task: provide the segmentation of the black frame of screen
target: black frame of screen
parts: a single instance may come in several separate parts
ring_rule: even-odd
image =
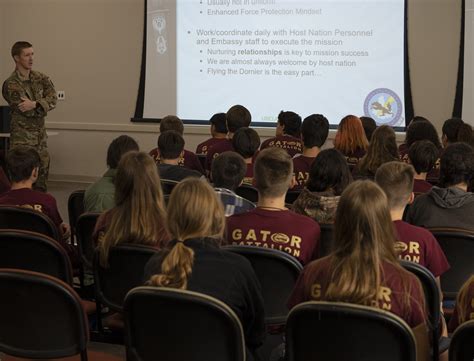
[[[162,118],[143,118],[145,83],[146,72],[147,30],[147,4],[148,0],[144,0],[144,18],[143,37],[142,56],[141,69],[138,94],[136,104],[135,113],[131,120],[132,122],[141,123],[159,123]],[[414,116],[410,77],[408,47],[408,0],[404,0],[404,78],[405,112],[405,127],[394,127],[394,130],[399,131],[405,131],[406,127]],[[183,124],[209,125],[209,120],[195,120],[183,119]],[[276,127],[276,122],[272,123],[266,122],[252,122],[252,127],[263,127],[272,128]],[[337,129],[337,125],[331,124],[330,129]],[[462,87],[461,89],[461,105],[462,103]],[[464,44],[462,42],[462,48],[464,48]],[[458,86],[459,84],[459,77],[458,79]]]
[[[456,92],[453,109],[452,116],[458,118],[462,117],[463,100],[464,78],[464,64],[465,42],[465,14],[466,10],[465,6],[465,0],[462,0],[461,19],[460,43],[459,54],[458,70],[456,88]]]

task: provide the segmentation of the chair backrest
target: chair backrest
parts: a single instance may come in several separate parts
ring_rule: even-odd
[[[157,252],[156,248],[148,246],[141,245],[123,244],[110,249],[107,268],[100,266],[99,252],[97,249],[94,254],[94,276],[96,291],[96,295],[101,303],[118,312],[122,312],[123,302],[127,293],[133,288],[140,286],[144,284],[144,268],[149,259]]]
[[[56,240],[59,240],[59,236],[58,229],[48,216],[44,215],[43,213],[26,208],[17,206],[2,206],[0,208],[0,229],[16,229],[30,231],[43,234]]]
[[[74,241],[76,233],[76,226],[79,216],[85,212],[84,207],[84,198],[85,190],[76,190],[69,195],[68,202],[68,206],[69,224],[71,228],[71,236]]]
[[[0,269],[0,324],[0,351],[16,357],[49,359],[70,356],[81,353],[81,360],[87,360],[86,348],[88,339],[88,330],[87,321],[80,299],[70,286],[63,282],[47,275],[29,271],[6,269]]]
[[[321,234],[320,232],[319,254],[318,252],[319,258],[326,256],[331,253],[334,243],[334,225],[332,224],[320,224],[320,228]]]
[[[285,197],[285,203],[289,204],[293,204],[299,196],[301,194],[301,190],[288,190]]]
[[[214,360],[225,361],[245,361],[244,337],[242,327],[238,318],[232,310],[222,302],[212,297],[194,292],[174,289],[153,287],[138,287],[128,293],[124,305],[124,312],[126,332],[127,359],[133,361],[154,361],[158,360],[177,361],[185,360],[190,361]]]
[[[163,192],[164,195],[168,195],[171,194],[171,193],[174,188],[179,182],[172,180],[164,179],[160,179]]]
[[[196,156],[197,156],[202,167],[204,170],[206,167],[206,161],[207,155],[205,154],[196,154]]]
[[[225,246],[223,249],[242,255],[249,260],[261,285],[264,302],[266,321],[267,324],[273,324],[284,323],[288,312],[287,301],[293,289],[297,279],[303,267],[297,259],[284,252],[278,250],[248,246]]]
[[[414,335],[409,327],[403,320],[391,313],[368,307],[343,303],[329,302],[307,302],[294,307],[289,314],[286,327],[286,355],[288,361],[307,360],[326,360],[349,361],[355,360],[374,361],[416,361],[416,351]]]
[[[68,284],[72,284],[73,276],[70,260],[66,252],[58,242],[48,237],[41,234],[27,231],[15,230],[0,230],[0,268],[10,268],[27,270],[46,274],[57,278]]]
[[[257,203],[258,201],[258,190],[254,187],[249,185],[243,184],[242,185],[238,187],[235,191],[235,193],[241,197],[246,199],[250,201],[250,202]]]
[[[465,229],[447,228],[431,228],[429,229],[437,240],[445,254],[451,268],[441,276],[441,288],[446,298],[451,299],[456,298],[457,293],[463,284],[474,271],[474,232]]]
[[[426,268],[417,263],[406,261],[401,261],[401,265],[408,271],[414,274],[419,280],[423,288],[428,316],[428,321],[430,329],[433,359],[438,361],[439,347],[439,327],[441,314],[440,313],[440,290],[433,274]]]
[[[474,342],[472,342],[474,338],[474,320],[471,320],[464,323],[458,327],[452,335],[449,350],[449,361],[459,361],[474,360]]]
[[[94,251],[96,247],[93,238],[93,233],[98,217],[99,219],[100,213],[92,212],[90,213],[85,213],[79,216],[77,220],[76,229],[76,235],[78,247],[81,259],[84,265],[85,265],[89,268],[92,268],[93,258]]]

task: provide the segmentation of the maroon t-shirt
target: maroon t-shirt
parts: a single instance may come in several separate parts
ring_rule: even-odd
[[[399,255],[400,259],[417,263],[427,268],[435,277],[439,277],[450,268],[450,266],[445,255],[434,236],[427,230],[423,228],[415,226],[400,220],[393,221],[397,237],[395,248]]]
[[[293,158],[294,173],[297,184],[293,189],[302,189],[307,181],[309,177],[309,173],[312,165],[316,157],[309,157],[301,155]]]
[[[409,148],[406,143],[401,143],[398,148],[399,156],[400,160],[401,160],[406,163],[410,163],[409,162],[408,154]]]
[[[9,181],[7,177],[4,172],[3,168],[1,166],[0,169],[0,195],[10,190],[11,186]]]
[[[266,140],[261,144],[260,149],[262,150],[266,148],[273,147],[281,148],[287,151],[290,156],[293,157],[297,154],[303,153],[303,145],[300,139],[292,136],[286,135],[280,135],[282,136],[277,136]]]
[[[196,154],[202,154],[206,155],[211,147],[221,142],[227,140],[224,138],[211,138],[199,144],[196,149]]]
[[[391,312],[405,320],[409,326],[413,328],[425,322],[424,303],[424,295],[420,284],[416,276],[406,271],[403,273],[407,281],[405,288],[403,283],[401,274],[402,270],[387,262],[383,262],[381,276],[381,289],[377,301],[379,309]],[[325,300],[325,295],[332,277],[331,262],[331,255],[324,258],[314,261],[307,265],[299,277],[287,304],[289,309],[303,302]],[[409,308],[405,303],[404,297],[408,293],[410,297]]]
[[[189,169],[195,170],[204,175],[204,171],[198,157],[192,152],[184,149],[180,156],[178,161],[178,165],[183,166]],[[160,158],[159,149],[155,148],[148,153],[155,161],[158,165],[160,162]]]
[[[259,208],[256,208],[247,212],[233,215],[227,218],[227,244],[256,246],[260,247],[276,249],[290,254],[298,259],[302,264],[306,264],[317,256],[320,236],[320,228],[318,223],[311,218],[297,214],[289,210],[285,210],[277,211]]]
[[[463,289],[463,293],[464,293],[467,300],[465,307],[465,309],[461,310],[461,305],[456,304],[453,314],[449,322],[448,329],[449,332],[453,332],[461,323],[459,317],[463,311],[465,316],[463,322],[469,321],[474,319],[474,280],[471,280],[471,282],[467,284],[465,289]]]
[[[0,205],[6,205],[19,206],[32,209],[40,212],[49,217],[58,228],[60,234],[62,233],[60,227],[63,222],[58,210],[55,198],[49,194],[37,191],[27,188],[20,188],[22,189],[10,190],[0,196]]]
[[[418,179],[414,179],[414,183],[413,192],[416,193],[426,193],[430,191],[433,186],[432,184],[424,180]]]
[[[233,148],[232,140],[228,139],[224,139],[220,142],[219,142],[211,147],[208,151],[206,158],[206,170],[210,171],[213,159],[214,159],[220,154],[226,151],[234,151],[234,146]]]

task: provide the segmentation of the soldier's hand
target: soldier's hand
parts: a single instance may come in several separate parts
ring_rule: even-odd
[[[30,99],[23,97],[21,97],[22,102],[18,105],[18,109],[22,112],[26,112],[36,108],[36,101],[31,101]]]

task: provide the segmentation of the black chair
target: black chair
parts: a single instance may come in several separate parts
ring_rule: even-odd
[[[42,234],[52,238],[56,240],[60,240],[58,230],[54,223],[45,215],[43,213],[26,208],[17,206],[0,206],[0,229],[16,229],[30,231]]]
[[[410,328],[403,320],[391,313],[368,307],[343,303],[327,302],[307,302],[294,307],[288,316],[286,327],[286,355],[288,361],[315,360],[326,360],[349,361],[357,360],[372,361],[416,361],[416,351],[414,335]]]
[[[453,334],[451,338],[451,342],[449,350],[449,361],[470,361],[474,359],[474,320],[471,320],[464,323],[457,328]]]
[[[1,268],[0,273],[0,328],[0,352],[16,357],[31,359],[53,359],[67,357],[79,354],[82,361],[92,360],[103,361],[117,361],[121,358],[101,352],[88,351],[87,346],[89,333],[87,319],[80,299],[71,286],[49,275],[23,270]],[[3,360],[7,361],[11,358],[6,356]]]
[[[223,249],[242,255],[249,260],[256,274],[261,286],[264,300],[265,314],[265,321],[267,325],[273,325],[284,324],[288,313],[287,301],[293,289],[297,279],[303,267],[297,259],[284,252],[278,250],[248,246],[225,246]]]
[[[288,204],[293,204],[299,196],[301,194],[301,190],[288,190],[285,197],[285,203]]]
[[[453,228],[429,228],[439,243],[451,267],[450,269],[441,276],[441,288],[443,291],[445,299],[455,299],[458,292],[463,284],[474,272],[474,232],[469,230]]]
[[[155,361],[159,360],[176,361],[199,361],[208,360],[231,361],[245,361],[245,348],[243,331],[239,319],[231,309],[222,302],[212,297],[194,292],[174,289],[153,287],[138,287],[128,293],[124,305],[124,312],[126,328],[126,337],[127,359],[131,361]]]
[[[206,161],[207,155],[205,154],[196,154],[203,169],[206,169]]]
[[[320,224],[320,228],[321,232],[320,237],[319,251],[318,255],[320,259],[321,258],[330,254],[332,250],[334,243],[334,225],[332,224]]]
[[[243,184],[237,188],[235,192],[239,196],[248,200],[251,202],[256,203],[258,202],[258,190],[254,187],[249,185]]]
[[[408,271],[414,274],[420,281],[423,288],[426,304],[426,309],[428,313],[428,321],[430,328],[432,351],[432,360],[437,361],[439,358],[439,342],[440,332],[439,334],[441,312],[440,314],[440,291],[435,278],[429,270],[422,266],[416,263],[405,261],[400,261],[402,266]]]
[[[171,193],[174,188],[179,182],[172,180],[164,179],[160,179],[163,192],[164,195],[168,195],[171,194]]]
[[[92,269],[94,251],[96,247],[93,238],[93,232],[95,228],[96,223],[101,213],[89,212],[91,213],[85,213],[79,216],[77,220],[76,227],[76,231],[77,243],[81,260],[83,264],[86,268]]]
[[[0,268],[11,268],[20,269],[42,273],[55,277],[72,286],[73,276],[71,264],[68,256],[65,250],[54,240],[44,235],[28,231],[14,230],[0,230]]]
[[[108,267],[105,268],[100,265],[99,254],[97,249],[94,254],[94,278],[96,290],[96,295],[100,303],[117,312],[122,312],[123,302],[127,293],[133,288],[143,285],[144,281],[144,267],[148,261],[156,252],[156,248],[148,246],[140,245],[124,244],[111,248],[109,253],[108,262]]]
[[[71,230],[71,241],[74,243],[76,235],[76,226],[79,216],[85,212],[84,207],[84,198],[85,190],[76,190],[69,195],[68,202],[68,207],[69,223]]]

